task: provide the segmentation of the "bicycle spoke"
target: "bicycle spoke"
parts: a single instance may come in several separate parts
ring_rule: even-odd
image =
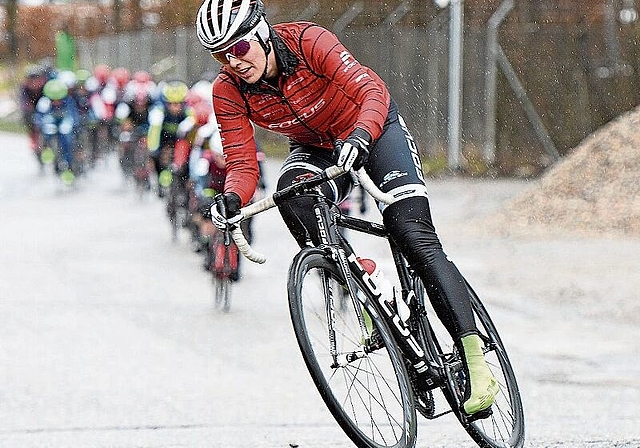
[[[381,425],[377,423],[373,412],[372,399],[377,403],[382,411],[387,409],[383,402],[385,398],[381,396],[381,401],[378,401],[371,393],[370,385],[365,385],[358,380],[357,381],[365,388],[363,389],[369,393],[367,395],[369,400],[363,397],[361,388],[355,388],[355,392],[369,417],[369,423],[373,433],[377,433],[381,440],[386,443],[386,439],[384,434],[381,429]],[[385,412],[386,414],[388,426],[393,431],[394,439],[397,439],[397,432],[396,427],[402,424],[391,416],[390,412]],[[352,394],[349,392],[347,396],[354,412],[354,420],[358,423],[354,404],[352,400]],[[354,374],[352,381],[356,382],[356,378]],[[349,373],[349,371],[345,369],[345,375]],[[367,376],[367,380],[369,380],[370,376]],[[375,440],[375,435],[373,435],[373,439]]]
[[[381,409],[387,409],[388,407],[385,402],[384,394],[380,387],[380,379],[387,385],[386,389],[391,393],[396,405],[401,404],[401,401],[395,392],[390,386],[387,380],[381,375],[376,375],[372,373],[370,369],[363,369],[359,366],[353,366],[355,367],[341,369],[346,374],[356,371],[351,376],[350,386],[347,390],[347,396],[356,383],[362,386],[368,393],[369,397],[375,400],[376,404],[380,406]],[[358,378],[358,373],[365,372],[367,382],[374,380],[379,399],[371,393],[371,384],[364,384],[363,381]],[[365,362],[369,362],[360,360],[360,363]],[[400,423],[394,419],[395,423]],[[359,389],[357,389],[357,393],[359,393]]]

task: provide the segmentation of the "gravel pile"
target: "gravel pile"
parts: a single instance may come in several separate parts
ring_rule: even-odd
[[[522,194],[508,204],[497,214],[489,218],[489,224],[500,233],[533,235],[538,232],[563,234],[612,235],[640,237],[640,107],[620,116],[589,136]]]

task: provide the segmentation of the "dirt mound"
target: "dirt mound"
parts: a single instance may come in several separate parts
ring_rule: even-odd
[[[527,190],[489,220],[492,227],[502,233],[522,233],[551,232],[608,235],[640,236],[640,107],[618,117],[586,138],[564,158],[548,171]]]

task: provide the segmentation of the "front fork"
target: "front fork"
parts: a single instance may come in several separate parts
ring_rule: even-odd
[[[363,306],[366,299],[361,293],[357,294],[355,284],[350,272],[346,255],[344,249],[334,246],[326,246],[326,251],[328,249],[330,258],[336,261],[346,281],[346,286],[338,285],[338,288],[347,287],[346,291],[336,291],[335,284],[331,283],[324,272],[321,273],[323,285],[327,298],[326,305],[330,350],[333,362],[332,368],[344,367],[352,362],[364,357],[373,350],[370,339],[370,332],[367,327],[367,323]],[[337,350],[334,324],[335,320],[335,300],[338,294],[344,294],[348,293],[350,299],[357,316],[360,332],[361,344],[358,350],[347,353],[342,353]]]

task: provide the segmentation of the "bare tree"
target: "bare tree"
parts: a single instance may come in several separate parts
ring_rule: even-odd
[[[122,23],[122,0],[113,0],[112,21],[113,29],[115,33],[119,33],[123,30]]]
[[[141,0],[131,0],[131,12],[133,27],[135,29],[140,29],[142,26],[142,15]]]
[[[17,25],[17,12],[18,8],[17,3],[18,0],[7,0],[7,33],[9,41],[9,56],[12,61],[16,61],[18,56],[18,48]]]

